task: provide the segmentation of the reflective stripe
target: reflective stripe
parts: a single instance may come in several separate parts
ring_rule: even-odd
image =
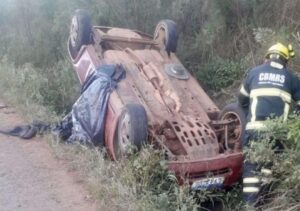
[[[256,129],[266,129],[266,125],[264,125],[262,121],[255,121],[256,117],[256,113],[257,99],[255,99],[252,104],[251,107],[251,113],[252,117],[251,118],[251,122],[247,123],[246,128],[247,130]],[[286,121],[288,117],[290,106],[289,104],[285,103],[283,115],[283,120]]]
[[[245,184],[254,183],[259,183],[260,182],[259,178],[255,177],[247,177],[243,179],[243,183]]]
[[[246,130],[266,130],[267,128],[267,127],[264,123],[263,121],[254,121],[252,122],[248,122],[246,126]]]
[[[244,95],[245,96],[249,97],[249,94],[244,87],[244,85],[242,85],[240,89],[240,93]]]
[[[243,190],[243,192],[248,193],[252,193],[259,192],[259,188],[255,187],[244,187]]]
[[[251,98],[254,98],[262,96],[268,97],[270,96],[281,97],[284,102],[290,103],[291,101],[291,94],[287,92],[277,88],[261,88],[257,89],[251,90],[250,95]]]
[[[288,115],[290,106],[287,104],[291,102],[291,94],[287,92],[277,88],[260,88],[258,89],[251,90],[250,94],[250,98],[252,98],[251,113],[252,117],[251,118],[251,122],[255,122],[256,118],[257,96],[258,97],[270,97],[272,96],[281,98],[285,104],[283,113],[284,117],[284,120],[287,120]]]
[[[273,172],[269,169],[262,168],[261,171],[263,174],[267,175],[271,175],[272,173]]]
[[[273,62],[270,62],[270,66],[271,66],[277,69],[283,69],[284,66],[282,64],[275,62],[271,61]]]
[[[284,115],[284,121],[286,121],[288,117],[290,106],[288,103],[285,103],[283,117]]]
[[[257,102],[258,102],[256,97],[255,97],[252,102],[251,107],[251,122],[254,122],[256,119],[256,112]]]

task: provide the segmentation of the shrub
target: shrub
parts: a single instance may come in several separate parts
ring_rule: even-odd
[[[226,87],[230,85],[241,78],[244,73],[246,69],[244,64],[243,61],[236,61],[219,58],[218,57],[211,62],[197,67],[195,73],[197,77],[203,84],[207,86],[207,88],[212,89],[216,91],[218,91],[222,88]]]
[[[268,200],[267,203],[262,205],[261,209],[276,210],[298,210],[300,206],[300,186],[299,182],[300,178],[300,146],[299,142],[300,132],[299,133],[300,121],[298,118],[292,118],[284,125],[280,119],[268,123],[269,127],[268,131],[260,134],[261,138],[261,141],[252,143],[250,148],[247,150],[248,154],[247,159],[257,163],[262,166],[272,164],[272,175],[267,179],[271,189],[267,196]],[[279,151],[274,149],[278,140],[284,147],[284,149]],[[261,173],[257,172],[258,176]]]
[[[26,106],[35,104],[43,106],[47,109],[58,114],[61,114],[68,110],[73,103],[77,96],[79,96],[79,86],[69,62],[65,61],[61,61],[48,68],[37,68],[30,64],[25,64],[21,67],[16,67],[3,59],[0,63],[0,75],[1,81],[0,86],[1,90],[6,90],[2,94],[7,100],[11,100],[15,104]],[[34,115],[37,112],[33,112]]]

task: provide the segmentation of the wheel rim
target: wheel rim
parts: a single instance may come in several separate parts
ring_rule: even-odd
[[[228,136],[228,142],[231,146],[232,145],[236,143],[239,143],[240,140],[242,135],[242,122],[238,114],[234,112],[228,112],[223,115],[222,120],[233,120],[234,122],[229,125]]]
[[[129,114],[126,113],[122,119],[120,123],[120,128],[118,136],[118,140],[120,148],[120,150],[122,153],[126,153],[128,149],[128,147],[132,144],[130,140],[130,134],[129,136],[130,128],[131,123],[130,122],[130,118]]]
[[[71,45],[74,46],[76,45],[76,42],[78,34],[79,28],[78,24],[78,20],[76,16],[75,15],[72,19],[72,21],[70,31],[70,37]]]

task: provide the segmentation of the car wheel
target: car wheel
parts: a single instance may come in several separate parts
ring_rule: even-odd
[[[119,159],[120,157],[127,156],[132,149],[135,148],[139,151],[146,141],[148,136],[147,117],[146,112],[143,106],[138,104],[127,104],[124,108],[119,118],[115,134],[114,143],[114,148],[116,159]]]
[[[154,34],[154,41],[156,41],[158,43],[159,47],[167,51],[168,55],[170,55],[170,52],[176,52],[177,44],[178,40],[177,27],[175,22],[171,20],[161,20],[157,25]]]
[[[72,51],[77,53],[80,49],[82,45],[86,45],[91,43],[91,36],[92,30],[91,19],[87,11],[83,10],[76,10],[74,16],[73,16],[70,28],[70,46]]]
[[[237,150],[241,148],[241,142],[244,135],[246,122],[246,117],[244,112],[241,107],[237,104],[235,102],[224,107],[222,111],[220,112],[219,117],[220,120],[234,120],[234,122],[229,125],[228,126],[228,140],[227,145],[229,145],[224,147],[228,147],[233,150]],[[225,140],[225,133],[221,139]]]

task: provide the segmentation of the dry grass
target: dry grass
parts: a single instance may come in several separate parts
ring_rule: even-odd
[[[70,171],[77,171],[80,180],[84,183],[92,195],[98,202],[101,210],[167,210],[176,207],[175,203],[163,204],[171,200],[167,198],[169,193],[164,191],[161,185],[166,182],[160,181],[149,185],[149,181],[154,181],[152,176],[158,176],[148,172],[148,170],[142,170],[137,167],[146,162],[150,163],[149,165],[154,172],[158,170],[162,172],[156,174],[166,175],[163,169],[159,169],[160,165],[158,161],[158,154],[150,148],[144,149],[141,156],[133,157],[130,159],[119,162],[113,162],[107,159],[105,152],[95,148],[90,148],[79,144],[69,145],[57,142],[57,141],[49,136],[47,139],[57,158],[64,160]],[[192,201],[184,201],[189,197],[189,193],[185,192],[183,187],[182,189],[178,187],[176,183],[169,181],[169,188],[171,193],[173,188],[178,188],[178,196],[182,197],[182,201],[178,201],[178,208],[185,206],[190,209],[194,206],[198,206],[193,204],[193,199],[188,199]],[[136,175],[136,170],[141,170],[139,176]],[[166,201],[163,201],[158,198],[164,199],[163,196],[165,196]],[[151,190],[151,185],[153,189],[156,189],[156,191]],[[155,155],[151,158],[152,152]],[[154,165],[150,166],[152,161]],[[162,178],[161,179],[166,180],[166,178]]]

